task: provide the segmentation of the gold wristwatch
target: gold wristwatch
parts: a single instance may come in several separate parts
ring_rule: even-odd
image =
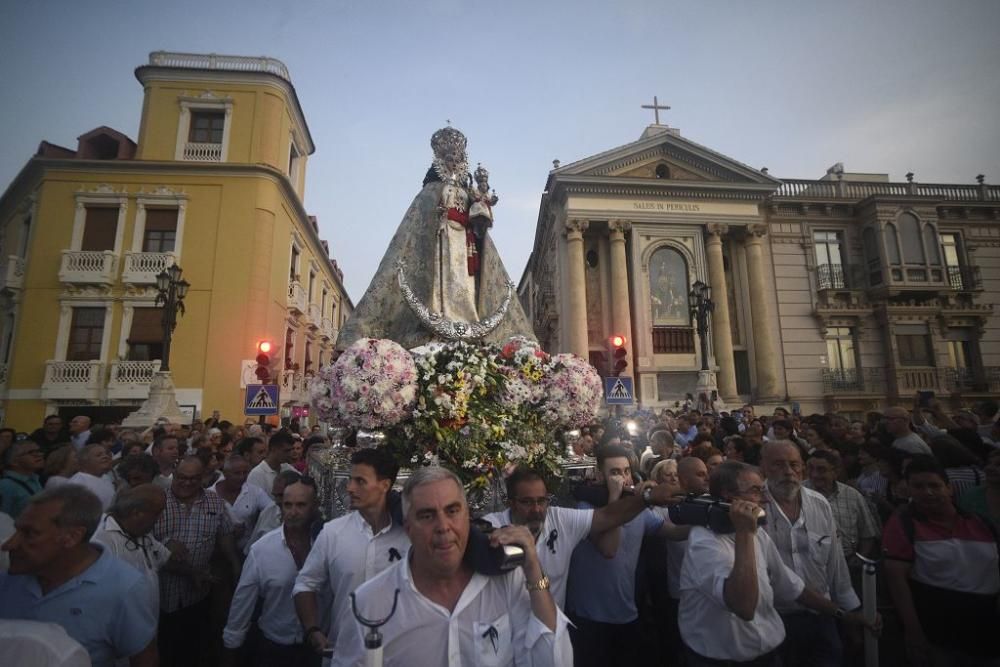
[[[550,585],[550,581],[548,577],[544,575],[541,579],[534,583],[526,582],[526,587],[528,591],[543,591],[549,589]]]

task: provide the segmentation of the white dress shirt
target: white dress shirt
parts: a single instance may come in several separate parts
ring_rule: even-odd
[[[774,606],[775,600],[787,601],[796,599],[804,589],[803,581],[785,566],[775,546],[764,530],[757,530],[754,541],[758,586],[758,599],[753,620],[745,621],[730,610],[724,601],[724,584],[732,571],[735,559],[735,542],[733,534],[717,534],[706,528],[696,526],[691,529],[688,541],[688,549],[682,567],[680,583],[681,594],[678,616],[681,636],[685,644],[701,656],[721,660],[750,661],[777,648],[785,638],[784,625]]]
[[[270,497],[275,479],[280,472],[288,470],[298,473],[293,466],[286,463],[281,465],[279,470],[275,470],[270,466],[265,458],[255,467],[250,472],[247,478],[245,485],[256,485]]]
[[[236,545],[240,550],[244,550],[249,542],[250,534],[261,512],[268,508],[276,505],[270,494],[263,491],[257,486],[250,484],[248,479],[243,485],[234,503],[230,504],[218,490],[218,486],[223,482],[221,480],[212,487],[224,502],[234,528],[241,526],[242,531]]]
[[[148,587],[154,616],[159,615],[159,571],[169,560],[171,553],[164,545],[148,534],[137,539],[130,538],[110,514],[105,514],[90,541],[103,545],[111,553],[135,568],[146,577],[150,584]]]
[[[558,606],[556,632],[551,631],[533,614],[522,571],[518,568],[504,575],[489,577],[474,573],[452,612],[422,595],[413,584],[409,560],[405,559],[361,586],[356,593],[358,612],[366,618],[384,618],[391,610],[395,590],[400,591],[395,613],[381,629],[383,637],[383,666],[390,667],[501,665],[535,666],[552,665],[569,666],[573,665],[572,648],[566,628],[568,621]],[[332,667],[345,667],[365,664],[363,636],[368,631],[352,618],[333,657]]]
[[[94,493],[101,501],[103,511],[107,512],[113,502],[115,495],[115,490],[112,482],[106,477],[100,477],[84,472],[80,471],[71,476],[66,483],[81,485],[85,487]]]
[[[842,609],[853,610],[860,606],[860,601],[853,589],[848,568],[841,546],[836,523],[829,502],[819,493],[803,486],[800,493],[801,508],[796,521],[791,523],[769,491],[765,491],[768,501],[766,530],[786,566],[796,573],[809,588],[833,601]],[[776,604],[779,612],[792,612],[805,611],[804,607],[793,601]]]
[[[410,545],[409,540],[402,527],[391,522],[377,534],[373,534],[370,524],[356,510],[327,523],[317,538],[296,580],[293,593],[308,592],[321,593],[327,585],[333,593],[332,628],[328,639],[331,646],[336,646],[345,625],[341,620],[342,615],[351,619],[350,600],[349,595],[363,583],[391,566],[394,562],[405,558]]]
[[[268,533],[255,543],[251,548],[230,605],[228,620],[223,633],[223,643],[228,648],[238,648],[244,643],[258,599],[263,599],[262,610],[257,623],[263,635],[270,641],[285,645],[303,643],[303,629],[296,614],[292,592],[298,572],[298,568],[285,540],[284,528],[281,527]]]
[[[281,509],[277,503],[272,503],[271,506],[261,511],[253,528],[249,534],[246,542],[243,548],[243,554],[248,554],[250,549],[254,543],[268,533],[282,525]]]
[[[566,589],[570,560],[577,545],[589,536],[591,531],[594,509],[575,509],[549,506],[546,517],[537,540],[536,549],[543,572],[550,578],[550,588],[555,602],[560,609],[565,608]],[[486,515],[482,518],[499,527],[511,525],[510,509]],[[553,540],[553,530],[556,536]]]

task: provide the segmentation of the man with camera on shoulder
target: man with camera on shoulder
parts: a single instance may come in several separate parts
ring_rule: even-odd
[[[445,468],[433,466],[418,469],[407,481],[402,494],[405,530],[412,544],[408,556],[361,586],[355,593],[355,621],[348,624],[334,652],[333,666],[364,665],[368,630],[359,619],[374,621],[389,618],[380,628],[384,666],[403,666],[476,664],[497,665],[572,665],[572,650],[566,628],[567,619],[558,609],[549,590],[549,581],[540,567],[533,534],[524,526],[507,526],[493,531],[489,536],[491,546],[517,545],[525,552],[522,567],[492,577],[477,573],[466,554],[470,538],[470,512],[459,477]]]
[[[736,665],[767,667],[780,664],[778,648],[785,639],[784,625],[775,608],[775,602],[794,601],[821,614],[860,624],[865,623],[860,613],[845,613],[831,601],[806,587],[801,578],[785,566],[773,542],[759,526],[764,516],[762,505],[765,501],[764,481],[758,469],[745,463],[731,461],[719,465],[711,475],[709,488],[712,496],[729,503],[727,532],[715,532],[701,525],[692,528],[681,574],[680,628],[689,667]],[[877,620],[869,626],[877,633],[881,622]]]

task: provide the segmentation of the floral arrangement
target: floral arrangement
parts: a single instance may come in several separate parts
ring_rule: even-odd
[[[547,475],[558,476],[561,449],[556,443],[556,429],[574,428],[592,421],[603,401],[600,377],[587,362],[569,354],[550,356],[533,341],[517,336],[501,347],[455,342],[429,347],[412,360],[412,377],[397,357],[402,348],[392,342],[366,339],[351,346],[334,365],[322,370],[313,385],[313,404],[321,420],[333,416],[336,423],[355,428],[384,430],[387,446],[403,468],[437,462],[454,470],[470,488],[485,487],[493,476],[511,465],[528,465]],[[360,368],[396,373],[387,393],[387,380],[367,370],[362,381]],[[376,392],[383,403],[376,403],[374,415],[365,413],[365,405],[370,411],[373,400],[365,398]],[[370,358],[383,353],[393,355],[393,364]]]
[[[411,353],[391,340],[362,338],[348,347],[335,363],[320,370],[309,386],[312,405],[321,419],[339,426],[368,429],[382,429],[394,426],[412,416],[418,388],[416,367]]]

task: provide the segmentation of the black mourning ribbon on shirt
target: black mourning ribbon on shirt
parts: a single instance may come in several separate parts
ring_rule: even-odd
[[[550,533],[546,541],[546,544],[550,551],[554,554],[556,553],[555,544],[558,537],[558,533],[557,529],[553,529]]]
[[[391,547],[388,549],[389,561],[390,563],[403,558],[400,553],[395,547]]]
[[[484,639],[488,637],[489,638],[494,649],[495,654],[498,654],[499,649],[497,641],[499,637],[499,633],[495,627],[492,624],[487,630],[483,632],[482,636]]]

